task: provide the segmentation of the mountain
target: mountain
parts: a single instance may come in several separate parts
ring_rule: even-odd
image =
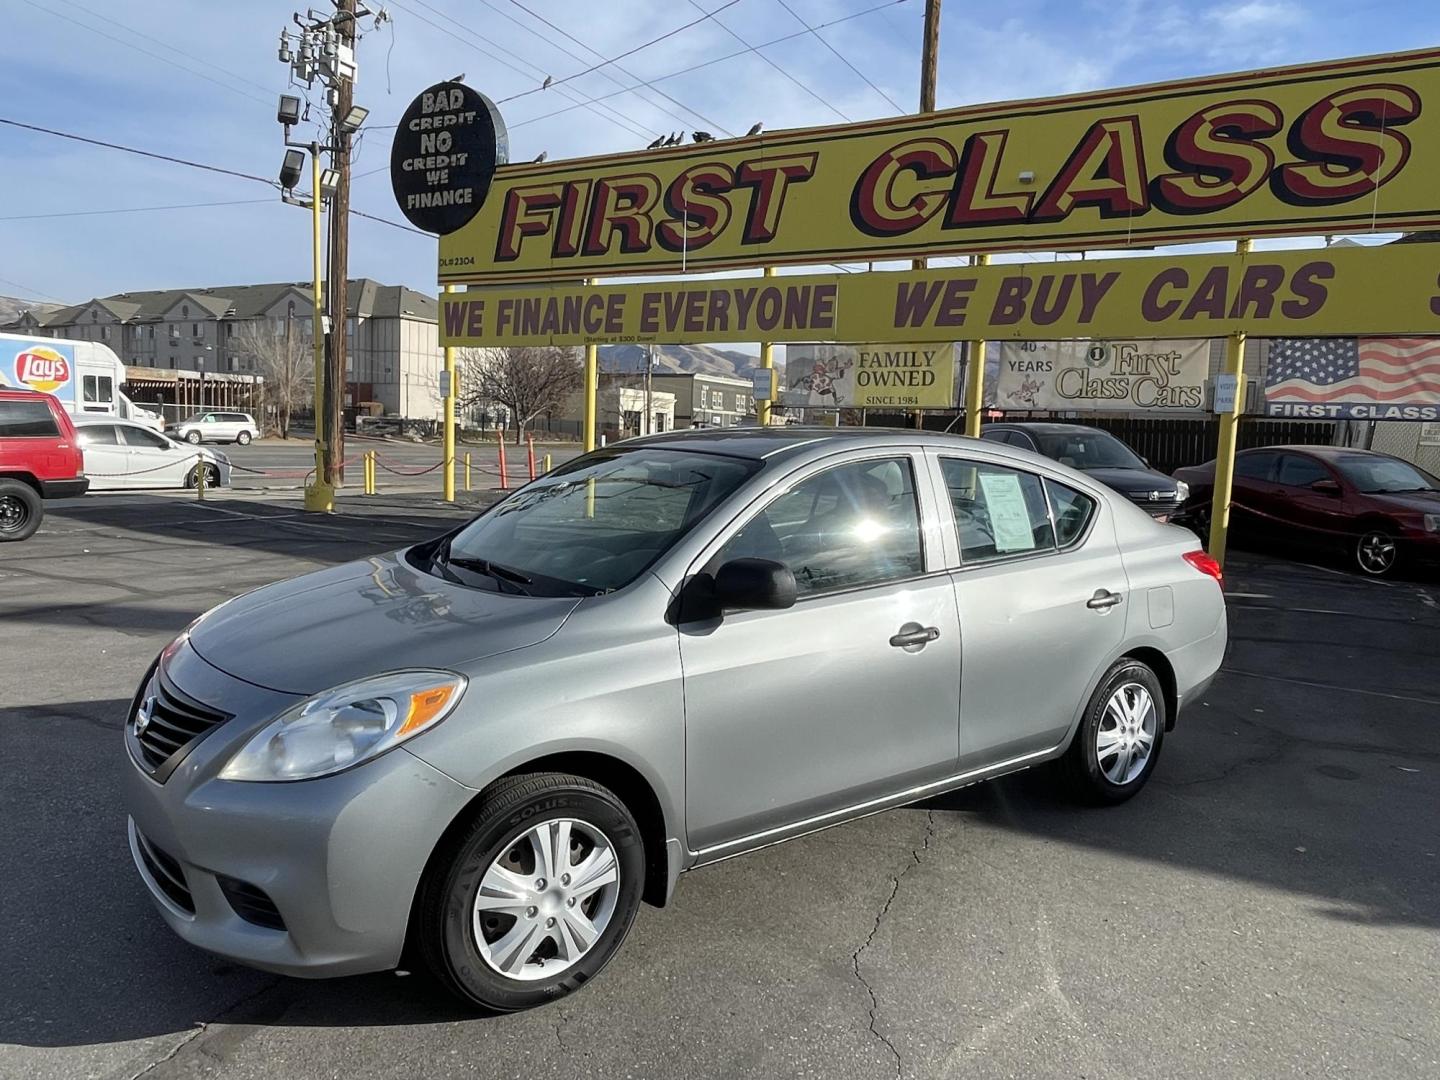
[[[7,296],[0,296],[0,325],[15,321],[23,311],[30,310],[39,314],[53,310],[63,305],[42,302]]]
[[[655,346],[657,372],[711,374],[748,379],[752,370],[758,367],[759,359],[757,355],[703,345],[664,344]],[[640,345],[602,345],[599,349],[599,363],[601,371],[609,373],[643,373],[648,347]]]

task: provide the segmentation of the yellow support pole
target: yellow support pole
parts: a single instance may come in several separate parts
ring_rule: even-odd
[[[756,402],[757,423],[762,427],[766,427],[770,424],[772,403],[769,399]],[[773,369],[773,342],[761,342],[760,365],[762,369],[769,371]],[[762,274],[766,278],[772,278],[775,274],[774,267],[765,267]]]
[[[457,389],[455,348],[447,346],[443,349],[444,367],[448,391],[443,402],[443,427],[442,450],[444,458],[443,497],[446,502],[455,502],[455,401]],[[449,293],[455,291],[453,285],[445,285],[442,291]]]
[[[320,147],[313,144],[310,149],[312,166],[312,222],[313,292],[312,335],[314,352],[315,481],[305,489],[304,505],[305,511],[332,512],[334,488],[326,482],[329,447],[324,437],[325,365],[323,319],[323,273]]]
[[[598,378],[598,345],[590,344],[585,347],[583,386],[583,448],[587,453],[596,449],[596,425]],[[591,279],[584,279],[582,285],[591,285]]]
[[[1232,499],[1234,466],[1239,418],[1243,411],[1246,392],[1243,364],[1246,339],[1245,331],[1235,331],[1227,339],[1223,373],[1236,377],[1235,410],[1219,414],[1219,434],[1213,484],[1208,552],[1219,564],[1224,565]],[[1237,242],[1237,254],[1248,254],[1251,250],[1251,240],[1245,239]]]
[[[552,468],[552,458],[550,453],[545,453],[543,460],[543,464],[544,472],[548,474]]]
[[[472,488],[471,465],[471,454],[468,450],[464,456],[464,488],[468,493]]]
[[[986,344],[984,340],[967,341],[967,359],[965,405],[965,434],[971,437],[978,437],[983,407],[984,375]],[[973,266],[982,267],[989,264],[990,255],[982,253],[974,256]]]

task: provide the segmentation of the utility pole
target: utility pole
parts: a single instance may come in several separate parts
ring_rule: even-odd
[[[338,174],[336,189],[331,201],[329,305],[332,331],[329,342],[327,390],[329,394],[328,419],[331,436],[330,471],[329,482],[337,487],[344,483],[344,405],[347,386],[348,319],[348,229],[351,173],[350,162],[353,131],[342,122],[353,106],[354,67],[339,67],[334,86],[335,96],[332,131],[332,159]],[[334,0],[337,11],[333,22],[342,49],[353,51],[356,39],[356,0]]]

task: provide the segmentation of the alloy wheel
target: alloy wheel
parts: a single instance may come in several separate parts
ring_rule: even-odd
[[[1107,780],[1119,786],[1130,783],[1143,772],[1154,748],[1159,714],[1149,690],[1138,682],[1127,682],[1116,688],[1106,705],[1096,732],[1096,759]]]
[[[620,892],[619,864],[614,846],[601,829],[577,819],[554,819],[537,824],[520,835],[493,861],[481,879],[471,912],[476,949],[489,967],[506,978],[524,981],[549,979],[571,968],[591,950],[610,924]]]
[[[1373,530],[1362,535],[1356,543],[1356,558],[1361,571],[1371,575],[1382,575],[1390,571],[1395,564],[1397,553],[1397,546],[1394,540],[1385,533]]]

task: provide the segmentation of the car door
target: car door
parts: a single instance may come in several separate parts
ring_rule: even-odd
[[[134,486],[128,446],[122,441],[116,424],[77,424],[77,440],[83,451],[85,475],[90,479],[89,491],[116,490]]]
[[[1128,582],[1103,497],[994,459],[938,453],[936,459],[948,500],[946,526],[955,540],[960,566],[950,574],[957,602],[964,653],[960,708],[960,770],[970,771],[1043,753],[1062,741],[1095,682],[1123,641]]]
[[[182,487],[189,470],[196,464],[196,452],[191,448],[182,448],[163,436],[135,424],[116,425],[130,451],[133,486],[148,488]]]
[[[912,452],[888,448],[882,453],[854,453],[805,469],[757,507],[729,535],[714,542],[694,567],[712,572],[729,559],[749,557],[782,561],[794,571],[799,599],[789,610],[727,612],[722,618],[679,625],[686,700],[687,824],[690,847],[715,856],[791,832],[865,802],[949,776],[956,763],[961,656],[955,602],[936,532],[935,499]]]
[[[1273,531],[1279,486],[1274,479],[1280,458],[1278,452],[1263,449],[1237,454],[1235,462],[1232,483],[1231,512],[1231,528],[1247,534],[1262,535]]]
[[[1279,492],[1276,502],[1276,515],[1294,539],[1313,546],[1337,540],[1347,532],[1348,520],[1341,481],[1324,463],[1307,455],[1286,451],[1280,455],[1276,476]],[[1315,490],[1312,484],[1328,481],[1335,486],[1327,490]]]

